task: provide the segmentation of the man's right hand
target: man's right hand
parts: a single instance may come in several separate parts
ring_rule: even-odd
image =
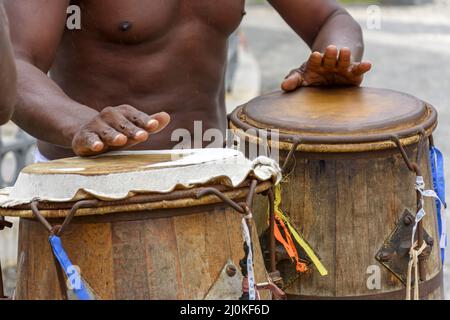
[[[96,117],[86,124],[81,127],[75,134],[72,141],[72,148],[75,153],[80,156],[90,156],[97,155],[111,150],[115,150],[138,144],[147,140],[150,134],[157,133],[166,127],[170,121],[170,117],[167,113],[163,112],[152,115],[148,115],[140,111],[129,105],[123,105],[115,107],[108,107],[102,110]]]

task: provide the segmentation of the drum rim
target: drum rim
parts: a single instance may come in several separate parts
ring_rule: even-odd
[[[250,184],[248,179],[240,186],[235,188],[222,185],[211,185],[197,186],[193,188],[181,190],[176,190],[169,193],[158,193],[138,194],[127,199],[106,201],[104,200],[98,200],[98,206],[93,207],[81,208],[77,211],[76,217],[101,216],[119,214],[131,214],[137,212],[148,211],[151,217],[151,211],[171,210],[166,216],[171,217],[180,215],[175,209],[192,208],[223,203],[220,199],[213,195],[208,195],[201,198],[196,198],[196,193],[205,188],[214,187],[233,200],[245,198],[250,190]],[[44,202],[37,204],[40,212],[44,218],[53,219],[64,218],[69,214],[72,207],[76,202]],[[33,219],[35,218],[29,204],[8,208],[0,208],[0,216]],[[256,188],[256,193],[261,193],[267,190],[273,186],[273,181],[260,181]],[[95,198],[82,200],[97,200]],[[160,218],[159,215],[154,218]]]
[[[438,117],[436,109],[430,104],[423,101],[425,108],[424,116],[422,122],[405,129],[381,133],[363,133],[355,135],[334,134],[327,134],[312,136],[290,133],[277,133],[278,143],[272,141],[271,137],[273,133],[269,131],[260,132],[260,130],[268,130],[277,128],[269,128],[257,127],[249,123],[245,122],[243,114],[244,109],[247,103],[236,108],[229,116],[229,125],[234,134],[242,138],[247,142],[254,143],[259,143],[263,142],[263,136],[267,141],[270,146],[283,150],[291,150],[293,144],[298,142],[297,151],[324,153],[360,152],[393,149],[398,146],[393,141],[393,137],[399,138],[402,144],[406,146],[417,143],[423,133],[428,137],[433,133],[437,126]],[[245,132],[249,130],[254,130],[257,135],[252,134]],[[261,137],[256,136],[261,134]]]

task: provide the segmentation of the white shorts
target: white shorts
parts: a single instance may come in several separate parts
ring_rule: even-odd
[[[51,161],[48,159],[40,153],[39,149],[36,146],[34,157],[34,163],[43,163]]]

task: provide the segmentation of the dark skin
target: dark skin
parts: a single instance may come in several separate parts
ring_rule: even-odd
[[[227,50],[227,37],[238,27],[244,14],[245,0],[163,0],[80,0],[71,2],[82,7],[82,30],[76,31],[65,30],[67,0],[4,0],[12,25],[12,34],[18,70],[19,99],[13,119],[20,126],[39,139],[39,150],[49,159],[71,156],[75,153],[82,156],[93,155],[119,148],[138,149],[170,149],[179,142],[170,140],[173,129],[184,128],[192,132],[195,121],[203,121],[203,131],[213,127],[225,132],[227,124],[224,96],[224,78]],[[363,53],[363,41],[360,27],[334,0],[271,0],[271,4],[310,47],[313,52],[309,60],[293,71],[282,83],[282,89],[292,91],[302,86],[340,84],[359,85],[370,67],[370,63],[360,63]],[[51,79],[45,75],[50,69]]]
[[[8,20],[2,4],[0,2],[0,124],[3,124],[9,121],[13,113],[16,96],[16,71],[12,48],[11,46],[9,32]]]

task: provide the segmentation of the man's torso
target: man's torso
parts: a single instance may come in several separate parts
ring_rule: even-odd
[[[136,147],[142,149],[157,149],[170,148],[178,142],[171,142],[171,133],[176,129],[183,128],[193,132],[193,120],[202,121],[203,129],[218,128],[223,132],[226,128],[226,114],[224,102],[223,84],[227,51],[227,38],[238,26],[244,13],[245,0],[79,0],[71,3],[81,7],[81,30],[65,30],[50,75],[62,89],[74,100],[100,111],[105,107],[123,104],[129,104],[149,114],[165,111],[171,115],[172,123],[162,132],[157,135],[151,136],[148,142]],[[39,147],[43,154],[51,158],[72,155],[69,150],[41,142]]]

